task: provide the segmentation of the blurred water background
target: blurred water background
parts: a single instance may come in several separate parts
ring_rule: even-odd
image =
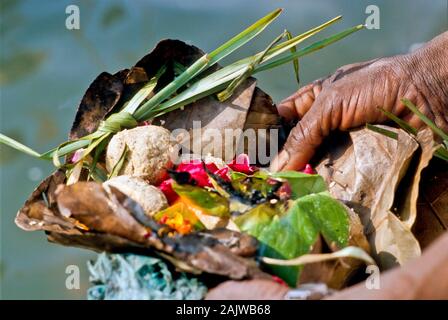
[[[144,1],[86,0],[80,1],[0,0],[0,131],[40,151],[45,151],[65,140],[78,103],[91,81],[102,71],[114,72],[132,65],[155,45],[160,38],[175,38],[183,40],[209,51],[259,18],[277,7],[282,7],[286,10],[273,25],[252,43],[230,57],[228,61],[260,51],[285,28],[296,34],[340,14],[344,16],[343,21],[332,27],[328,34],[365,21],[367,5],[374,4],[380,8],[380,30],[363,30],[334,45],[301,60],[301,78],[303,84],[328,74],[341,65],[382,56],[408,52],[410,48],[428,40],[447,29],[447,0],[410,0],[379,1],[331,0],[271,1],[150,0]],[[0,150],[1,187],[0,192],[0,226],[1,230],[0,291],[2,299],[84,299],[89,280],[85,261],[95,258],[95,254],[89,251],[49,244],[41,232],[30,233],[18,229],[14,223],[15,214],[40,180],[52,172],[52,164],[34,159],[3,146]],[[266,91],[277,101],[297,90],[292,66],[288,65],[269,72],[257,75],[260,87]],[[81,20],[80,30],[68,30],[65,26],[65,8],[71,4],[79,5]],[[67,290],[65,284],[66,277],[65,270],[68,265],[76,265],[80,267],[81,285],[80,290]]]

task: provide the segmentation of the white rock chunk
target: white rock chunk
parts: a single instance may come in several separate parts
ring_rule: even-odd
[[[174,160],[175,145],[170,138],[170,131],[162,127],[158,126],[149,125],[121,131],[114,135],[108,145],[106,153],[106,168],[110,173],[119,160],[126,145],[127,147],[127,153],[124,163],[117,175],[123,175],[138,176],[143,178],[152,184],[158,184],[165,175],[167,168],[171,167]]]
[[[123,175],[112,178],[103,183],[103,187],[107,190],[108,187],[111,186],[117,189],[140,205],[144,210],[146,215],[151,216],[169,206],[166,198],[162,191],[161,191],[155,186],[151,185],[141,178]]]

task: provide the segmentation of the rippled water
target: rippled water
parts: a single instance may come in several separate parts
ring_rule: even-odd
[[[214,1],[206,0],[184,1],[149,0],[145,1],[35,1],[2,0],[0,6],[0,103],[1,132],[9,135],[40,151],[44,151],[64,140],[79,101],[91,81],[102,71],[113,72],[130,66],[151,49],[160,38],[176,38],[184,40],[208,51],[276,7],[284,7],[285,11],[275,24],[252,44],[231,57],[228,61],[259,51],[285,28],[296,34],[339,14],[344,14],[344,21],[331,28],[334,32],[359,23],[364,23],[366,5],[377,4],[381,11],[381,30],[365,30],[312,56],[303,59],[301,65],[301,78],[304,83],[325,75],[341,65],[385,55],[407,52],[411,46],[428,40],[447,29],[447,0],[419,1],[396,0],[392,1],[313,0],[309,1]],[[0,279],[3,298],[48,299],[54,298],[71,299],[84,299],[88,280],[86,260],[94,257],[94,252],[48,244],[43,233],[30,233],[18,229],[13,222],[16,212],[39,181],[52,172],[52,165],[0,146],[1,192],[0,206],[1,242]],[[259,85],[277,101],[297,89],[291,65],[259,75]],[[79,5],[81,15],[81,28],[78,32],[65,29],[65,7],[70,4]],[[81,290],[67,290],[65,286],[67,265],[79,265],[81,272]]]

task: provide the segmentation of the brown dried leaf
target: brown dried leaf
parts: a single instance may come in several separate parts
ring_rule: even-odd
[[[123,72],[112,75],[106,72],[102,72],[91,84],[84,95],[78,108],[70,133],[69,138],[74,139],[80,138],[94,132],[98,127],[100,122],[113,108],[119,100],[123,91]]]
[[[427,167],[434,154],[436,148],[434,144],[434,136],[432,130],[428,128],[418,132],[416,139],[420,146],[419,154],[416,153],[415,158],[417,164],[415,170],[412,170],[412,175],[407,175],[408,179],[404,178],[402,182],[405,186],[404,190],[400,190],[404,195],[404,199],[400,199],[400,203],[396,205],[399,209],[396,214],[408,229],[412,228],[417,216],[417,200],[419,193],[419,189],[422,171]]]
[[[110,192],[106,191],[101,184],[94,182],[80,182],[70,185],[64,185],[65,175],[61,170],[43,181],[19,212],[16,221],[19,226],[26,230],[43,230],[47,231],[49,241],[65,245],[87,248],[98,251],[119,252],[132,252],[142,254],[160,254],[180,268],[184,266],[182,270],[195,273],[206,272],[226,276],[235,279],[258,277],[265,278],[269,276],[260,271],[252,258],[255,254],[257,249],[257,243],[255,239],[247,235],[229,230],[218,229],[185,236],[171,237],[157,232],[162,227],[150,218],[144,215],[143,208],[116,189],[110,188]],[[46,194],[51,205],[46,207],[42,198],[42,193]],[[146,217],[145,226],[140,222],[141,217]],[[88,230],[79,229],[79,223],[88,228]]]
[[[70,185],[65,185],[61,184],[56,191],[57,202],[59,211],[64,217],[72,217],[88,227],[90,230],[115,235],[142,244],[146,244],[147,240],[145,236],[148,232],[145,227],[138,223],[119,201],[117,196],[113,192],[109,193],[99,184],[95,182],[80,182]],[[114,189],[117,193],[120,191]]]
[[[30,196],[23,206],[18,212],[15,221],[18,226],[24,230],[29,231],[42,230],[49,231],[53,231],[65,234],[81,234],[80,230],[76,228],[75,224],[69,219],[60,215],[57,209],[55,194],[56,187],[65,181],[65,172],[58,170],[50,176],[43,180]]]
[[[427,168],[423,171],[420,183],[420,192],[417,204],[418,215],[412,230],[416,237],[419,241],[422,248],[424,249],[436,239],[448,230],[448,172],[446,162],[437,158],[433,158]]]
[[[331,149],[318,166],[317,171],[324,177],[328,184],[332,195],[344,202],[359,214],[366,235],[372,248],[372,253],[382,268],[389,268],[396,264],[401,264],[420,255],[420,246],[409,228],[392,212],[398,186],[405,174],[414,174],[414,172],[407,172],[412,159],[419,145],[413,138],[402,130],[384,127],[398,133],[398,141],[364,128],[350,132],[351,142],[347,141],[343,144]],[[421,164],[417,166],[419,172],[425,166],[426,154]],[[410,203],[414,197],[410,197],[406,203]],[[412,222],[412,218],[408,218],[408,223]]]

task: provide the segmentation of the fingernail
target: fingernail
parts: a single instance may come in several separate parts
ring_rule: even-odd
[[[289,159],[289,156],[287,152],[282,150],[272,162],[271,167],[270,165],[270,170],[274,172],[280,171],[287,163]]]

